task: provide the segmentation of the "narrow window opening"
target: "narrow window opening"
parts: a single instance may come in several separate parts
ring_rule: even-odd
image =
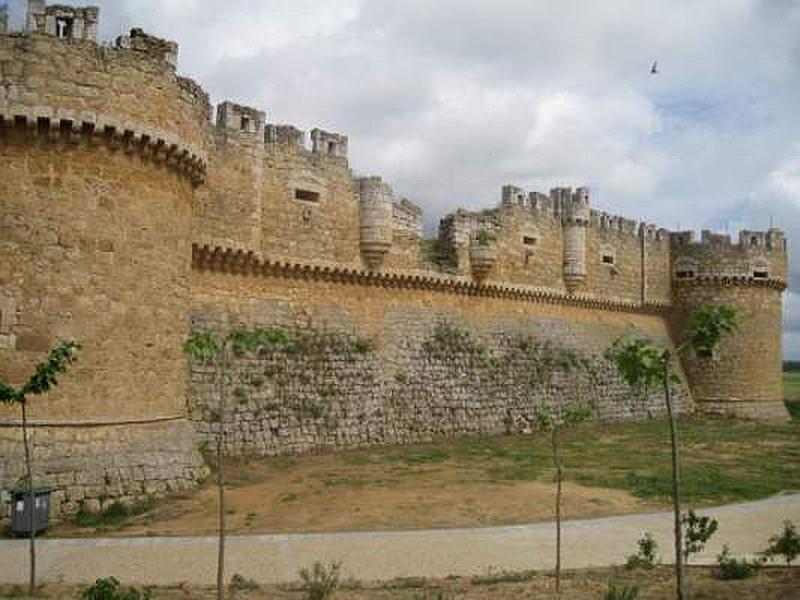
[[[768,271],[764,270],[755,270],[753,273],[753,277],[757,279],[767,279],[769,276]]]
[[[319,202],[320,198],[320,194],[309,190],[299,189],[295,189],[295,199],[308,202]]]
[[[759,244],[759,240],[757,236],[752,236],[750,242],[751,240],[751,245],[756,246],[760,245]]]
[[[73,29],[73,19],[60,17],[56,19],[56,34],[58,38],[64,39],[71,38]]]
[[[328,143],[328,155],[333,156],[337,155],[336,154],[336,143],[332,141]]]
[[[523,244],[527,245],[528,246],[532,246],[536,245],[537,241],[538,240],[534,237],[530,236],[524,236],[523,239]]]
[[[244,131],[249,131],[250,129],[250,121],[249,117],[245,116],[241,116],[241,130]]]
[[[603,254],[602,257],[602,263],[605,264],[610,265],[614,265],[615,261],[614,256],[609,254]]]

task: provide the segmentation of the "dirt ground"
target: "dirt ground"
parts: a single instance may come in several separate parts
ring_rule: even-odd
[[[445,439],[421,445],[379,447],[315,456],[225,459],[228,530],[233,533],[280,533],[495,526],[552,520],[554,499],[552,451],[548,434]],[[591,423],[562,433],[562,448],[565,478],[564,513],[566,520],[668,510],[671,494],[671,467],[666,422],[655,420],[638,423],[603,424]],[[800,421],[777,425],[713,419],[688,419],[681,421],[683,497],[689,505],[700,507],[760,499],[788,490],[800,490],[800,472],[795,468],[800,455]],[[123,507],[51,529],[50,536],[209,534],[217,530],[217,495],[213,476],[196,491],[161,499],[129,515]]]
[[[340,455],[278,460],[231,460],[227,467],[230,484],[226,492],[227,526],[230,533],[312,532],[491,526],[549,520],[554,518],[554,485],[544,481],[506,481],[488,479],[484,469],[449,463],[392,469],[383,464],[353,464]],[[116,523],[103,523],[93,530],[110,535],[169,535],[215,533],[217,525],[217,489],[209,482],[198,492],[174,496],[159,502],[147,513]],[[663,509],[665,505],[641,500],[622,490],[588,487],[566,481],[564,485],[564,518],[588,518]],[[51,530],[51,536],[89,535],[92,530],[71,523]]]
[[[555,591],[555,579],[549,574],[497,574],[476,578],[450,578],[439,580],[407,579],[371,584],[346,581],[330,600],[457,600],[505,600],[525,598],[572,600],[601,600],[612,582],[619,588],[626,586],[640,587],[640,600],[671,600],[675,597],[673,576],[670,569],[663,567],[649,571],[601,570],[566,573],[562,585],[562,593],[559,597]],[[762,569],[754,578],[738,581],[723,581],[716,578],[713,569],[699,568],[691,570],[690,583],[693,598],[707,600],[797,600],[800,596],[800,567]],[[255,587],[229,587],[229,597],[241,600],[301,600],[309,597],[307,592],[299,586]],[[215,589],[184,586],[172,588],[156,588],[152,590],[153,598],[169,600],[211,600],[217,597]],[[83,588],[72,586],[47,585],[40,590],[40,596],[56,599],[79,598]],[[22,597],[20,587],[0,586],[0,597]]]

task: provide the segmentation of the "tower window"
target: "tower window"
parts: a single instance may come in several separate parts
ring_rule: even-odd
[[[295,199],[307,202],[319,202],[320,198],[320,194],[317,192],[301,189],[295,189]]]
[[[766,279],[770,276],[767,270],[754,270],[753,275],[754,278],[759,279]]]
[[[242,131],[249,131],[250,127],[250,121],[249,117],[245,116],[241,116],[241,124],[240,126]]]
[[[534,237],[530,236],[524,236],[523,239],[523,244],[527,245],[528,246],[532,246],[536,245],[537,241],[538,240]]]
[[[332,141],[328,143],[328,155],[333,156],[337,155],[336,154],[336,143]]]
[[[60,17],[56,19],[56,33],[57,37],[63,39],[67,39],[72,37],[73,30],[74,20],[70,18]]]
[[[614,265],[615,263],[615,257],[611,254],[603,254],[602,257],[602,263],[608,265]]]

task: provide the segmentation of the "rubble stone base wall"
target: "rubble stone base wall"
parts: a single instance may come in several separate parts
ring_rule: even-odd
[[[224,332],[237,327],[271,327],[280,339],[256,355],[233,356],[224,376],[214,365],[195,363],[190,368],[189,413],[201,437],[210,445],[217,431],[223,427],[226,453],[276,455],[389,444],[417,443],[448,436],[526,432],[536,428],[536,411],[545,408],[556,411],[580,404],[591,406],[599,420],[644,419],[664,413],[663,396],[627,386],[603,354],[617,337],[634,328],[665,344],[671,344],[662,317],[413,290],[401,290],[287,278],[264,278],[194,272],[193,327]],[[684,389],[677,394],[682,411],[692,408]]]
[[[114,501],[129,505],[171,492],[190,489],[206,476],[207,470],[194,441],[194,430],[185,419],[157,423],[88,427],[59,427],[37,426],[29,430],[33,448],[35,486],[48,486],[54,488],[51,498],[51,516],[56,519],[76,514],[80,510],[96,512],[106,508]],[[0,431],[0,489],[11,490],[24,481],[24,452],[20,428],[3,426]]]

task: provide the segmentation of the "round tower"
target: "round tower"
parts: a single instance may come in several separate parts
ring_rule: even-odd
[[[360,245],[362,257],[368,268],[375,270],[380,268],[386,255],[392,244],[393,193],[391,187],[382,181],[381,177],[366,177],[358,180],[360,195]]]
[[[676,340],[684,340],[688,332],[691,314],[703,305],[727,305],[738,311],[737,329],[732,334],[724,335],[718,348],[711,355],[685,354],[682,361],[697,408],[701,411],[755,419],[786,419],[787,413],[783,400],[782,373],[782,292],[786,287],[787,267],[786,240],[780,230],[772,229],[767,232],[741,231],[738,243],[732,243],[728,235],[716,235],[704,230],[700,242],[695,241],[691,232],[671,234],[674,308],[673,323]]]
[[[98,48],[93,40],[51,35],[38,30],[28,34],[0,35],[0,52],[14,68],[0,73],[0,137],[0,378],[21,384],[58,341],[72,339],[84,345],[77,363],[47,398],[37,398],[29,408],[35,432],[38,483],[57,486],[56,503],[68,514],[84,503],[91,510],[115,499],[130,499],[191,485],[204,472],[185,414],[186,363],[180,347],[188,334],[191,206],[195,186],[202,184],[205,166],[201,150],[210,109],[206,95],[193,83],[175,76],[176,45],[135,30],[111,48]],[[13,486],[21,475],[17,409],[2,407],[0,419],[0,489]],[[51,8],[74,27],[77,22],[62,14],[68,7],[46,7],[44,21],[49,23]]]
[[[590,218],[589,193],[588,188],[577,188],[573,195],[570,188],[556,188],[550,192],[554,203],[561,210],[564,235],[563,252],[563,268],[565,286],[568,292],[575,292],[585,284],[587,276],[586,257],[586,232]]]

